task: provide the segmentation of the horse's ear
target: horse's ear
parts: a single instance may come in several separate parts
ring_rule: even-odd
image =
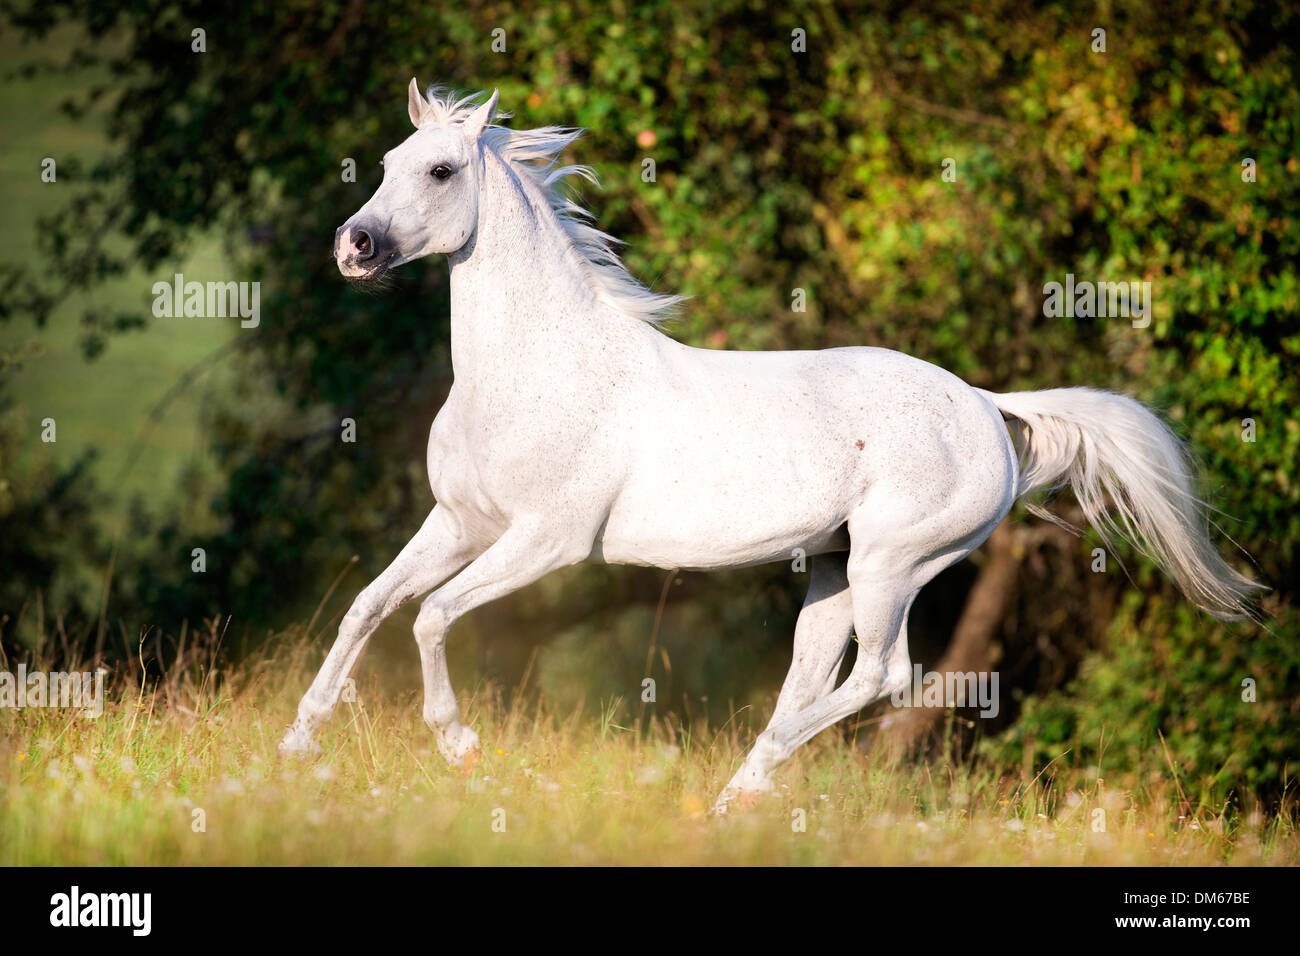
[[[499,90],[494,90],[490,98],[464,121],[465,132],[470,139],[477,140],[494,118],[499,98]]]
[[[417,79],[413,77],[408,88],[408,112],[413,125],[418,129],[420,125],[422,117],[427,107],[426,102],[421,94],[418,84]]]

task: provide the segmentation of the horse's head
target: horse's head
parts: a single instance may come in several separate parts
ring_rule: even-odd
[[[451,115],[423,97],[414,78],[409,86],[408,111],[417,131],[383,157],[384,175],[381,185],[365,205],[336,231],[334,254],[340,273],[351,281],[366,282],[377,280],[392,267],[430,254],[455,252],[469,239],[477,223],[479,186],[483,163],[479,139],[494,118],[499,95],[495,91],[487,101],[467,115],[457,108]]]

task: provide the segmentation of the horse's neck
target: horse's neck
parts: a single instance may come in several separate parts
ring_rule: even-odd
[[[535,189],[523,183],[491,149],[486,151],[477,230],[466,246],[451,256],[451,349],[454,376],[458,382],[493,381],[534,373],[546,366],[610,344],[608,338],[627,332],[626,325],[596,300],[557,220]]]

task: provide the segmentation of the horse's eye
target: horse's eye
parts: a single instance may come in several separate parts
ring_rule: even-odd
[[[453,174],[453,170],[445,165],[437,165],[431,171],[431,175],[437,179],[441,180],[445,180]]]

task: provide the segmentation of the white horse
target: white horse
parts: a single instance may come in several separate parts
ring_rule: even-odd
[[[332,713],[347,676],[377,624],[404,602],[427,593],[414,626],[426,688],[423,714],[447,760],[459,766],[478,759],[479,737],[461,721],[444,654],[448,628],[465,613],[583,559],[699,571],[811,557],[811,583],[794,634],[793,660],[769,724],[718,799],[715,809],[772,788],[772,772],[810,737],[908,682],[911,672],[906,631],[908,609],[922,586],[982,543],[1022,495],[1067,483],[1099,532],[1123,532],[1170,573],[1193,602],[1223,618],[1247,617],[1256,584],[1230,567],[1215,550],[1182,445],[1153,413],[1127,397],[1081,387],[998,395],[972,387],[941,368],[893,351],[865,347],[793,352],[737,352],[690,348],[663,334],[656,325],[681,299],[650,293],[623,268],[607,236],[560,190],[567,175],[596,179],[588,167],[555,167],[557,157],[582,131],[552,127],[522,131],[493,125],[498,99],[422,94],[412,79],[407,107],[416,132],[385,155],[382,186],[335,234],[337,268],[351,281],[373,282],[400,264],[438,252],[450,256],[452,390],[431,426],[426,465],[436,506],[394,562],[357,597],[279,749],[318,752],[312,731]],[[859,645],[849,677],[836,687],[839,666],[854,633]]]

